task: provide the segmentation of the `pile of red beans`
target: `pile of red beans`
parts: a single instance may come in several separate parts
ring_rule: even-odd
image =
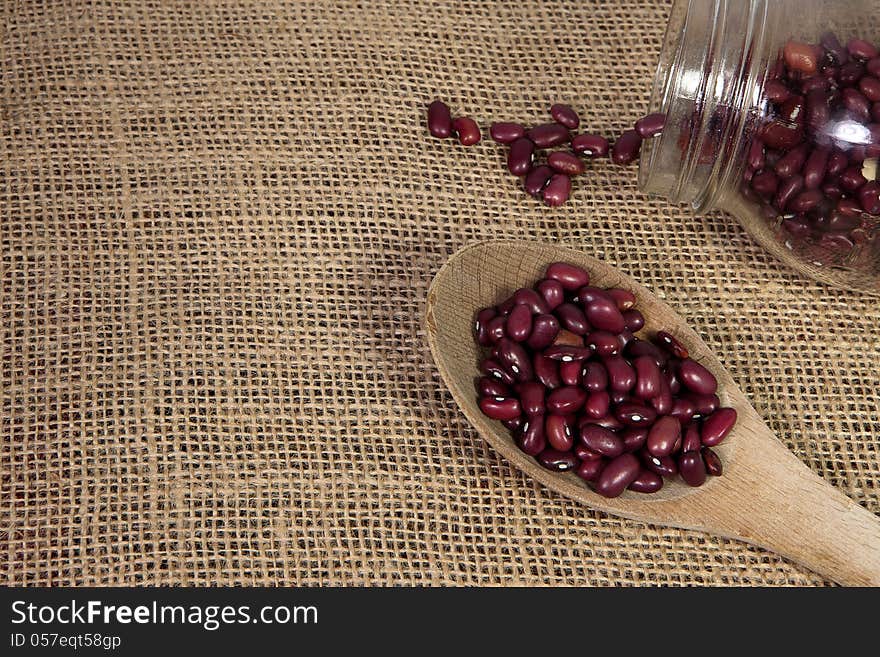
[[[788,41],[764,86],[769,112],[751,145],[742,190],[745,197],[762,205],[770,222],[779,222],[783,233],[840,253],[850,252],[856,244],[876,238],[880,211],[880,184],[877,180],[877,159],[880,153],[880,53],[874,45],[861,39],[852,39],[844,47],[833,33],[828,32],[815,44]]]
[[[591,285],[588,271],[559,261],[548,266],[544,277],[532,288],[521,288],[498,306],[479,310],[475,323],[475,340],[492,352],[479,364],[482,375],[476,382],[480,408],[487,417],[501,421],[510,430],[518,447],[546,468],[557,472],[573,471],[606,498],[620,496],[626,489],[649,494],[662,489],[664,478],[679,475],[690,486],[701,486],[709,475],[722,475],[722,464],[713,447],[724,441],[738,418],[735,409],[720,407],[715,375],[690,357],[686,348],[671,334],[659,330],[650,340],[636,336],[646,324],[630,291],[618,288],[603,289]]]
[[[634,162],[638,157],[643,139],[654,137],[662,132],[665,122],[664,114],[651,114],[637,121],[634,129],[625,131],[612,146],[607,138],[597,134],[588,133],[572,134],[581,124],[576,110],[565,104],[555,104],[549,109],[553,121],[528,128],[516,122],[499,122],[491,124],[490,135],[496,142],[509,146],[506,160],[508,169],[513,175],[521,177],[524,190],[533,197],[540,198],[549,206],[560,206],[569,199],[572,188],[572,178],[585,172],[586,166],[582,157],[595,158],[609,156],[614,164],[624,165]],[[449,106],[436,99],[428,108],[428,129],[432,136],[439,138],[450,138],[455,134],[463,145],[469,146],[480,142],[481,134],[475,121],[468,117],[452,118]],[[567,145],[566,149],[552,150],[541,157],[540,152]]]

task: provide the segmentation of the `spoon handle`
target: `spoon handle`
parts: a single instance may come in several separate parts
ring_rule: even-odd
[[[880,519],[844,495],[810,470],[764,427],[768,435],[740,455],[736,469],[718,479],[719,487],[712,520],[715,531],[767,548],[800,563],[838,583],[849,586],[880,586]]]

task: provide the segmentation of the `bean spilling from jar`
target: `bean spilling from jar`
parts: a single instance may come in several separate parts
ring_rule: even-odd
[[[845,46],[829,31],[815,44],[790,41],[784,46],[764,88],[769,113],[757,130],[749,151],[741,192],[749,200],[761,205],[767,218],[787,243],[817,245],[824,251],[844,257],[859,244],[876,239],[880,225],[880,183],[877,178],[877,165],[880,154],[880,53],[874,45],[861,39],[852,39]]]
[[[638,158],[643,140],[660,135],[665,125],[665,114],[651,114],[638,120],[632,130],[625,131],[613,144],[604,136],[588,132],[572,134],[580,125],[580,119],[576,111],[568,105],[559,103],[551,105],[550,114],[553,121],[528,128],[518,122],[497,122],[490,125],[489,133],[493,140],[508,147],[506,163],[510,173],[521,178],[524,191],[534,197],[542,199],[547,206],[563,205],[571,195],[573,178],[586,172],[585,158],[609,157],[614,164],[625,165],[632,163]],[[480,130],[475,122],[466,116],[453,119],[449,107],[441,101],[435,100],[428,108],[428,128],[431,135],[443,139],[457,136],[461,144],[468,146],[480,142]]]
[[[523,287],[497,306],[480,309],[475,318],[475,339],[488,352],[480,364],[481,375],[476,382],[480,410],[489,418],[503,422],[519,448],[552,472],[573,471],[603,497],[617,497],[627,490],[653,494],[661,489],[666,478],[679,476],[689,486],[701,486],[709,476],[720,476],[724,468],[714,449],[729,435],[738,418],[734,408],[721,407],[715,375],[691,357],[686,347],[672,334],[660,330],[649,339],[641,335],[645,322],[632,291],[591,286],[588,272],[577,266],[557,261],[547,267],[544,277],[531,288]]]

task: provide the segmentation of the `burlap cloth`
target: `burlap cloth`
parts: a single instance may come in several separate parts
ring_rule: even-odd
[[[244,584],[468,584],[821,584],[824,580],[765,551],[700,534],[619,520],[581,507],[526,479],[483,443],[457,411],[430,358],[422,323],[427,286],[449,254],[476,240],[503,236],[556,241],[579,247],[624,269],[668,300],[713,347],[771,427],[813,470],[875,513],[880,512],[880,314],[876,300],[830,290],[784,268],[748,239],[734,219],[718,214],[693,218],[687,209],[639,195],[633,170],[598,164],[577,182],[572,202],[550,210],[524,195],[503,167],[503,150],[489,140],[469,149],[426,136],[424,107],[437,96],[486,125],[493,120],[543,121],[553,100],[573,103],[589,128],[616,135],[644,111],[669,5],[664,2],[146,2],[7,2],[0,4],[0,202],[2,241],[2,581],[11,584]]]

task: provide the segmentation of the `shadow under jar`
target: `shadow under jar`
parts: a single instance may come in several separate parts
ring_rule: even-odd
[[[666,128],[658,139],[646,140],[641,153],[639,184],[645,192],[692,205],[696,211],[720,209],[733,214],[762,246],[795,269],[836,287],[880,295],[880,182],[877,177],[880,147],[880,0],[675,0],[657,69],[650,111],[666,114]]]

